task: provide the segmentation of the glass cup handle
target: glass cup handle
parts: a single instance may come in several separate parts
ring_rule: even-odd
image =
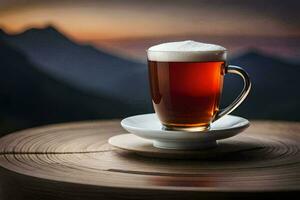
[[[214,121],[217,120],[225,115],[230,113],[238,107],[245,99],[248,95],[250,91],[251,87],[251,82],[249,77],[246,71],[244,71],[241,67],[230,65],[229,65],[224,69],[226,70],[225,73],[232,74],[236,74],[242,77],[244,82],[244,86],[242,91],[239,95],[229,106],[224,109],[218,111],[214,119]]]

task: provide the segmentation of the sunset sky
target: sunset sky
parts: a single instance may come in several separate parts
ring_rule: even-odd
[[[122,0],[99,1],[91,0],[51,0],[0,0],[0,28],[9,33],[18,33],[33,27],[38,27],[42,28],[49,25],[53,26],[63,33],[79,42],[89,43],[101,48],[106,48],[114,53],[119,53],[145,60],[145,49],[154,44],[162,42],[183,39],[192,39],[224,45],[234,52],[240,52],[244,49],[255,48],[274,54],[298,59],[300,55],[300,23],[299,0],[187,0],[183,1],[177,0]]]
[[[258,0],[205,0],[169,1],[171,0],[157,1],[153,0],[149,1],[134,0],[126,1],[59,1],[54,0],[52,1],[40,0],[36,1],[14,0],[0,0],[0,26],[9,32],[19,32],[29,27],[42,27],[48,24],[53,24],[58,28],[74,38],[81,40],[111,39],[118,38],[130,38],[154,36],[206,34],[213,35],[240,35],[263,36],[300,36],[298,1]]]

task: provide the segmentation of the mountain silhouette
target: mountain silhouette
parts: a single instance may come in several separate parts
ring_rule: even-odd
[[[145,64],[118,57],[90,46],[75,43],[51,26],[43,29],[31,29],[16,35],[9,35],[0,30],[0,65],[1,69],[0,78],[1,95],[0,102],[0,131],[5,132],[43,124],[88,119],[120,118],[134,114],[151,112],[152,108],[149,93],[147,65]],[[253,85],[250,95],[246,100],[234,113],[251,119],[300,120],[299,111],[300,96],[298,75],[300,71],[300,66],[253,50],[231,59],[230,64],[243,67],[250,75]],[[229,104],[242,88],[242,81],[239,77],[231,75],[225,75],[224,90],[222,100],[222,108]]]
[[[249,97],[234,113],[250,118],[261,119],[286,120],[299,121],[300,119],[299,113],[300,109],[299,105],[300,99],[300,95],[299,91],[300,81],[298,77],[300,72],[300,66],[290,63],[278,58],[267,55],[255,50],[252,50],[231,60],[229,64],[240,66],[248,72],[252,81],[252,89]],[[232,99],[233,93],[238,94],[238,90],[241,90],[242,82],[240,78],[227,75],[225,79],[224,90],[226,96],[223,100],[229,103],[229,99]]]
[[[147,73],[146,65],[112,55],[88,45],[79,45],[69,39],[54,28],[50,26],[43,29],[30,29],[20,34],[12,35],[2,34],[2,39],[14,47],[20,50],[41,70],[77,88],[97,94],[109,96],[114,98],[116,97],[122,101],[135,106],[142,104],[147,100],[151,107],[149,99],[149,92],[143,88],[148,88],[148,82],[147,78],[142,78],[138,75]],[[139,85],[135,85],[138,81]]]
[[[70,86],[62,81],[54,78],[38,68],[24,55],[20,52],[16,50],[4,41],[0,39],[0,67],[1,71],[0,76],[0,134],[5,133],[24,128],[45,124],[69,121],[73,121],[90,119],[109,118],[117,118],[136,113],[136,109],[117,99],[113,99],[110,97],[97,95],[86,92]]]

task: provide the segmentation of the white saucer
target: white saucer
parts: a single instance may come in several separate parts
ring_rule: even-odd
[[[121,121],[122,127],[127,130],[127,131],[145,139],[149,139],[153,141],[153,145],[158,148],[169,149],[178,149],[182,150],[187,149],[202,149],[214,147],[217,145],[217,140],[223,139],[231,137],[240,133],[244,130],[249,126],[249,121],[241,117],[231,115],[227,115],[212,123],[210,129],[205,131],[192,132],[178,131],[163,130],[160,122],[156,115],[157,114],[145,114],[141,115],[138,115],[126,118]]]
[[[218,142],[218,148],[213,148],[197,150],[193,149],[194,150],[181,150],[167,149],[157,148],[153,146],[152,140],[144,139],[133,134],[120,134],[109,138],[108,143],[116,148],[131,152],[140,155],[148,157],[158,158],[179,159],[201,159],[218,158],[239,152],[248,151],[249,149],[253,149],[253,143],[251,143],[247,137],[243,136],[237,139],[225,140]]]

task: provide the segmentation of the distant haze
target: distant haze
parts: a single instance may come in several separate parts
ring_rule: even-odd
[[[222,45],[228,49],[229,53],[229,57],[235,57],[240,55],[247,51],[256,49],[267,54],[272,55],[283,58],[291,62],[300,63],[300,37],[287,37],[281,38],[277,37],[239,36],[222,36],[200,35],[187,35],[185,36],[177,36],[155,37],[149,37],[134,39],[107,39],[91,41],[89,42],[100,49],[105,49],[110,52],[116,54],[145,62],[146,60],[146,50],[153,45],[161,43],[168,42],[184,40],[192,40],[209,43]]]

